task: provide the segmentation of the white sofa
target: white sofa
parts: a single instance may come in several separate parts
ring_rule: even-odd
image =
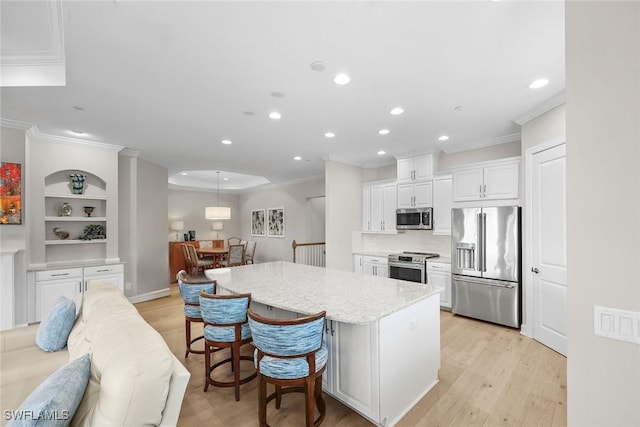
[[[71,423],[72,426],[176,426],[190,374],[171,352],[158,332],[145,322],[134,307],[124,296],[120,290],[112,285],[94,282],[85,293],[81,311],[73,327],[65,349],[51,353],[44,352],[34,344],[38,324],[0,332],[0,405],[3,410],[15,410],[34,389],[53,372],[70,361],[86,353],[91,354],[91,374],[87,388]],[[3,415],[2,420],[3,426],[7,421]]]

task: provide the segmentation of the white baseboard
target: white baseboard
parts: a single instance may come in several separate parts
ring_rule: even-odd
[[[129,301],[133,304],[152,300],[157,299],[163,297],[170,296],[170,288],[165,288],[167,289],[163,289],[143,294],[130,297],[127,297]]]

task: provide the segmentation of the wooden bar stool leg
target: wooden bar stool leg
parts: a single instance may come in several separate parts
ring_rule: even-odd
[[[208,391],[209,381],[209,372],[211,364],[211,356],[210,347],[206,341],[206,339],[204,344],[205,346],[204,354],[205,352],[205,379],[204,392]]]
[[[266,397],[267,392],[266,389],[266,382],[263,377],[260,373],[258,373],[259,391],[259,421],[260,427],[264,427],[268,425],[266,421],[267,417],[267,411],[266,404],[267,406]]]
[[[185,358],[187,358],[189,354],[190,350],[191,340],[191,323],[189,319],[185,318],[185,329],[186,343],[186,347]]]
[[[310,377],[305,378],[305,403],[306,423],[306,427],[312,427],[314,424],[314,380]]]
[[[282,396],[282,387],[279,385],[275,385],[276,395],[276,405],[275,403],[276,409],[280,409]]]
[[[240,348],[239,341],[233,344],[231,351],[232,352],[235,386],[235,397],[236,401],[240,401]]]

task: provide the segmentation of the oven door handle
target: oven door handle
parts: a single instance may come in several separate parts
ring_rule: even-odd
[[[409,263],[395,262],[389,262],[388,265],[389,266],[397,267],[402,268],[406,268],[418,270],[424,270],[425,268],[424,266],[416,264]]]

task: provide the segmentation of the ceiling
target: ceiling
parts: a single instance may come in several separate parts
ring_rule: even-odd
[[[514,121],[564,92],[564,3],[503,1],[437,2],[268,2],[191,2],[115,1],[65,1],[57,10],[54,1],[40,3],[59,11],[64,35],[65,86],[1,88],[1,118],[36,125],[40,133],[121,145],[167,167],[177,181],[181,171],[202,171],[185,185],[216,187],[216,171],[254,175],[242,185],[232,179],[220,182],[221,190],[264,184],[260,177],[277,184],[323,175],[325,158],[365,167],[393,164],[395,155],[425,150],[457,151],[519,140],[520,126]],[[10,43],[21,45],[47,38],[47,26],[30,23],[39,14],[20,12],[21,25],[2,25],[3,62]],[[351,83],[337,86],[332,79],[341,71],[350,75]],[[547,78],[550,84],[536,90],[527,87],[534,79]],[[11,7],[19,4],[2,0],[3,20]],[[321,60],[325,70],[315,72],[310,64]],[[391,108],[402,106],[404,114],[390,115]],[[267,117],[273,110],[283,115],[278,121]],[[439,142],[440,135],[449,135],[449,141]],[[379,129],[389,129],[387,136],[378,134]],[[336,133],[334,138],[325,138],[326,131]]]

